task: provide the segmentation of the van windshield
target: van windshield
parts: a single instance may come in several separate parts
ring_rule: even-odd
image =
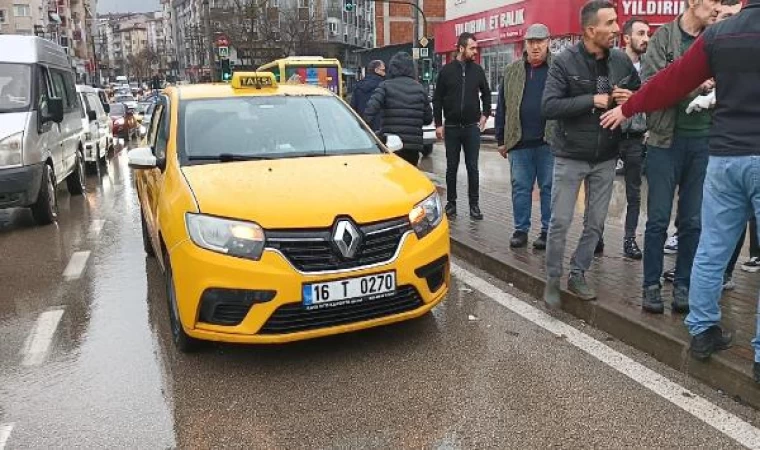
[[[7,63],[0,63],[0,113],[5,112],[15,112],[28,111],[30,106],[31,90],[31,67],[27,65]]]

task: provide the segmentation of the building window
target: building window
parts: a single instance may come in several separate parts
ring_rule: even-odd
[[[4,24],[7,23],[7,10],[3,9],[0,9],[0,24]]]
[[[14,4],[14,15],[17,17],[30,17],[31,15],[30,5],[21,4]]]
[[[299,0],[299,7],[304,8],[310,7],[309,6],[309,0]]]

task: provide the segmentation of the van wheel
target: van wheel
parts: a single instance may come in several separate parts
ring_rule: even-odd
[[[149,256],[153,257],[155,256],[155,252],[152,246],[144,214],[141,207],[141,213],[140,211],[141,219],[142,233],[142,237],[144,248],[145,253]]]
[[[58,215],[57,200],[55,177],[51,166],[45,164],[43,170],[41,185],[37,200],[31,207],[31,211],[35,222],[39,225],[46,225],[51,223],[56,220]]]
[[[191,353],[198,350],[200,342],[186,334],[183,328],[179,315],[173,278],[173,273],[171,267],[169,256],[165,254],[165,271],[166,293],[169,311],[170,325],[172,336],[172,340],[176,348],[183,353]]]
[[[72,195],[82,195],[85,191],[85,166],[84,157],[80,149],[77,153],[77,157],[75,165],[75,170],[71,173],[67,179],[67,184],[68,192]]]

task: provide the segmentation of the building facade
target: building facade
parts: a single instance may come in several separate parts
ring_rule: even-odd
[[[166,72],[170,66],[168,47],[172,41],[166,33],[165,25],[167,21],[162,12],[117,14],[110,14],[99,16],[98,20],[96,44],[101,77],[111,79],[119,75],[124,75],[140,80],[146,80],[158,71]]]
[[[447,0],[446,11],[446,20],[436,30],[435,50],[444,63],[452,61],[456,56],[456,47],[457,37],[464,31],[475,33],[480,49],[478,62],[484,67],[492,89],[502,78],[504,69],[510,62],[522,56],[524,33],[532,23],[543,23],[548,26],[552,34],[550,49],[554,54],[580,41],[581,33],[579,12],[587,0],[491,0],[487,2],[476,0]],[[619,23],[622,24],[631,17],[636,16],[646,19],[655,27],[673,20],[683,11],[683,2],[676,0],[623,0],[616,2]]]
[[[424,21],[417,10],[411,6],[381,2],[375,4],[376,38],[375,47],[381,47],[418,42],[426,33],[428,38],[433,38],[436,26],[445,20],[446,0],[415,0],[417,5],[423,10],[427,23],[427,30],[424,30]]]

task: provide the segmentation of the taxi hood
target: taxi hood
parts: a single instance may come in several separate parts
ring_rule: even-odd
[[[434,192],[434,186],[421,172],[396,156],[372,154],[235,162],[185,166],[182,170],[195,196],[201,213],[256,222],[266,229],[330,227],[338,216],[349,216],[358,223],[368,223],[407,215],[415,204]]]

